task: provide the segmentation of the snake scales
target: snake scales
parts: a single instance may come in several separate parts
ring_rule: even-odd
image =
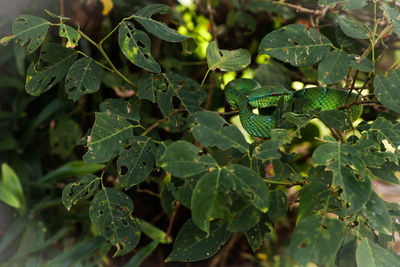
[[[351,103],[356,98],[356,94],[351,94],[348,98],[348,92],[344,90],[340,90],[332,88],[326,88],[316,87],[304,89],[297,91],[290,91],[281,87],[261,87],[256,81],[242,78],[233,80],[226,85],[225,92],[226,99],[232,109],[238,109],[241,123],[244,129],[251,135],[261,137],[269,138],[271,134],[271,130],[276,127],[277,123],[275,116],[254,114],[252,110],[255,108],[260,108],[273,107],[277,106],[282,97],[284,102],[294,98],[301,98],[309,100],[302,111],[322,110],[321,111],[337,109],[345,103],[347,97],[347,103]],[[352,121],[356,120],[361,114],[363,109],[363,105],[352,105],[347,111],[349,116]]]

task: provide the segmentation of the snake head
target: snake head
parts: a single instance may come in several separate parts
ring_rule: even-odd
[[[261,88],[260,84],[255,81],[250,79],[241,78],[230,81],[225,87],[225,94],[227,102],[228,102],[232,109],[238,109],[239,105],[248,94],[253,91]]]

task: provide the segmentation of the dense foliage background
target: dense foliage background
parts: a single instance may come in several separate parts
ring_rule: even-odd
[[[400,266],[398,243],[400,205],[383,200],[373,187],[376,179],[386,184],[398,184],[400,136],[399,45],[400,26],[398,1],[377,0],[311,1],[215,0],[165,2],[108,0],[94,1],[34,1],[28,3],[20,16],[0,21],[2,36],[0,50],[0,160],[1,164],[0,207],[0,266],[121,266],[187,266],[253,266]],[[314,87],[344,89],[359,96],[334,111],[307,110],[307,100],[281,101],[274,107],[253,111],[276,116],[278,122],[269,139],[252,137],[242,128],[237,111],[231,109],[224,97],[225,84],[237,78],[253,79],[263,86],[293,90]],[[355,105],[363,105],[364,109],[361,117],[352,123],[346,109]]]

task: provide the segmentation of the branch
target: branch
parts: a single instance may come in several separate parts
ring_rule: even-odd
[[[294,4],[277,1],[272,1],[273,4],[281,5],[286,6],[290,8],[296,9],[296,12],[299,13],[299,12],[304,13],[315,15],[324,15],[324,11],[319,9],[311,9],[303,7],[300,5],[296,5]]]

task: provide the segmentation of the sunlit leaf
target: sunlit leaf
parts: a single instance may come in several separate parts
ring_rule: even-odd
[[[207,61],[209,69],[213,70],[218,69],[225,71],[237,71],[242,69],[246,67],[250,64],[251,60],[251,55],[247,50],[243,49],[231,50],[232,51],[226,50],[219,50],[215,41],[209,43],[207,50]]]
[[[78,44],[78,42],[81,36],[80,35],[75,29],[67,25],[63,24],[61,24],[59,29],[59,33],[60,37],[64,37],[67,38],[66,48],[75,48]]]
[[[19,178],[13,169],[6,163],[2,163],[1,167],[0,196],[0,200],[13,207],[17,209],[21,209],[21,211],[25,209],[25,197],[22,186],[20,182]]]

